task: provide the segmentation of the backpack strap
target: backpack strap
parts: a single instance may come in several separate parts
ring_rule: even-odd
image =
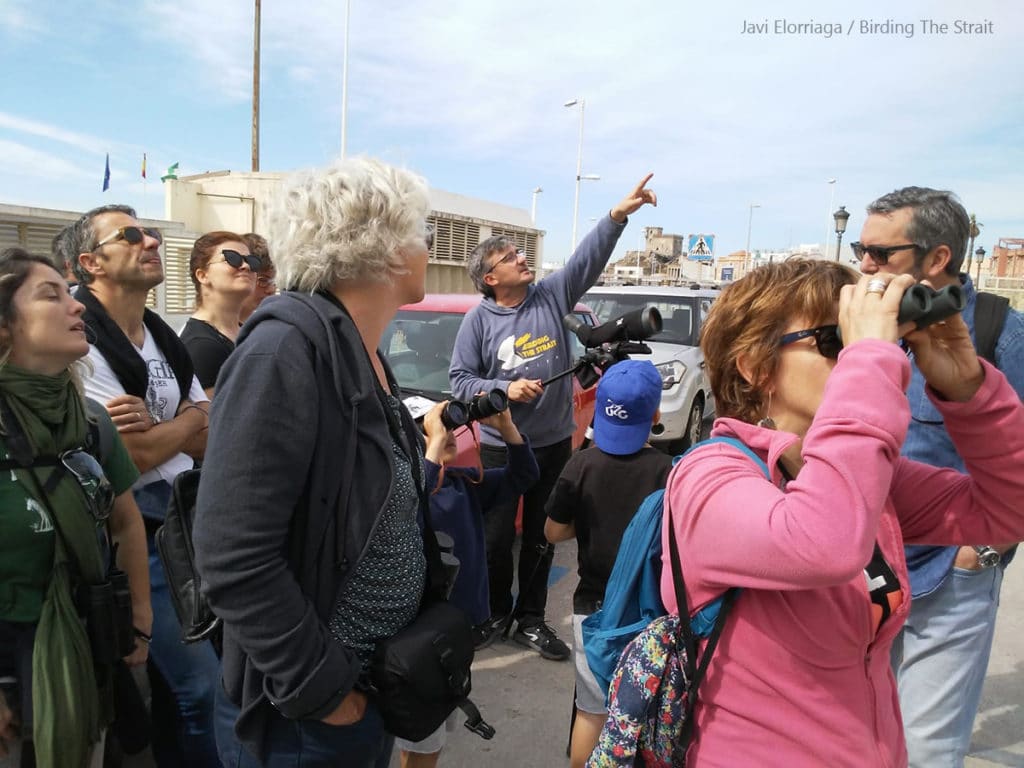
[[[104,406],[93,398],[85,397],[85,403],[87,416],[88,430],[85,448],[102,466],[113,454],[113,448],[116,437],[116,428],[110,419]]]
[[[669,498],[666,492],[664,503],[669,525],[669,554],[678,613],[680,617],[679,627],[687,657],[686,668],[687,689],[686,714],[681,738],[684,745],[689,742],[694,725],[693,716],[698,688],[706,673],[724,627],[725,620],[740,591],[740,587],[732,587],[706,608],[714,607],[718,610],[704,650],[698,663],[697,658],[698,636],[689,618],[690,614],[678,546]],[[687,453],[712,443],[725,443],[741,451],[755,462],[770,482],[770,472],[768,466],[756,453],[740,440],[724,436],[711,438],[692,447]],[[700,616],[703,610],[692,621],[709,618]]]
[[[974,317],[975,333],[975,344],[978,355],[996,366],[995,352],[998,340],[1002,332],[1009,309],[1009,300],[1002,296],[985,292],[977,292]]]

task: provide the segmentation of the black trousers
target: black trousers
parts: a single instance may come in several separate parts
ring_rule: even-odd
[[[546,519],[545,505],[557,479],[572,453],[571,437],[557,443],[533,449],[540,471],[539,479],[523,496],[522,542],[518,565],[518,579],[519,597],[514,616],[524,627],[544,620],[550,570],[554,549],[547,545],[543,530]],[[512,550],[515,538],[515,523],[517,500],[484,510],[484,516],[491,612],[492,616],[505,616],[513,609],[512,590],[514,570]],[[505,448],[485,445],[481,447],[481,461],[485,468],[504,467],[507,459]]]

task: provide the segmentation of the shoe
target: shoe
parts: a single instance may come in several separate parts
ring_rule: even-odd
[[[493,616],[473,628],[474,644],[474,650],[481,650],[491,645],[500,635],[504,627],[508,617],[506,616]]]
[[[553,660],[567,660],[570,656],[570,650],[566,644],[558,638],[553,629],[543,622],[527,626],[518,625],[513,637],[516,642],[531,648],[539,653],[543,658]]]

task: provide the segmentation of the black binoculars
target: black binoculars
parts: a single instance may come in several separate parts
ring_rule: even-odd
[[[484,393],[478,394],[468,403],[455,400],[448,402],[441,415],[441,420],[447,430],[451,430],[470,422],[483,419],[508,409],[508,398],[506,392],[496,388]]]
[[[84,619],[94,662],[100,665],[108,665],[132,652],[135,644],[131,598],[127,574],[115,569],[109,573],[106,581],[98,584],[84,584],[79,587],[77,597],[78,612]]]
[[[915,284],[906,290],[902,297],[897,319],[898,323],[915,322],[918,330],[962,311],[966,303],[963,291],[959,285],[947,286],[937,291],[924,284]]]

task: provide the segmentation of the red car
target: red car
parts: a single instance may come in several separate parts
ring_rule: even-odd
[[[384,333],[381,348],[389,360],[406,402],[414,416],[418,416],[434,403],[451,398],[449,371],[456,336],[465,314],[482,300],[480,294],[428,294],[420,303],[401,307]],[[591,421],[594,407],[595,387],[583,390],[574,378],[573,405],[576,427],[573,440],[574,448],[578,448]],[[467,428],[458,430],[459,456],[456,463],[463,466],[475,466],[479,461],[474,437],[477,429],[474,423],[471,430]],[[578,304],[573,311],[576,316],[589,326],[598,324],[595,315],[586,305]],[[570,332],[571,356],[576,360],[584,351],[583,345]]]

